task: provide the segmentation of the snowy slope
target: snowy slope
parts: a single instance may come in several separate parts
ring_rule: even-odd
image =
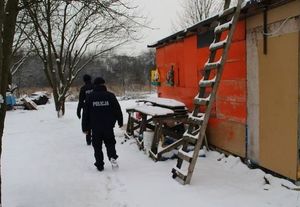
[[[266,174],[260,170],[250,170],[237,158],[231,156],[227,158],[216,152],[208,152],[206,157],[198,160],[191,185],[183,186],[171,178],[171,170],[176,161],[172,160],[161,162],[154,162],[138,149],[133,139],[122,144],[124,129],[115,129],[118,143],[117,148],[120,168],[116,171],[112,170],[107,160],[104,171],[99,173],[93,165],[94,161],[92,147],[85,144],[85,139],[80,129],[80,122],[76,116],[76,103],[66,103],[67,113],[61,120],[57,118],[52,104],[40,107],[38,111],[9,111],[7,116],[3,147],[2,171],[3,175],[3,207],[10,207],[132,207],[175,207],[190,206],[221,207],[243,206],[256,207],[271,206],[300,207],[300,192],[288,190],[281,186],[281,182],[291,185],[288,181],[267,175],[271,183],[270,185],[265,184],[264,178]],[[133,106],[134,101],[120,101],[124,111],[126,107]],[[124,113],[124,121],[128,116]]]

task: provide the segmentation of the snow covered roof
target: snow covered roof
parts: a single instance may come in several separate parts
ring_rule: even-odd
[[[180,39],[184,38],[188,33],[194,32],[198,29],[196,28],[208,26],[214,21],[217,20],[218,15],[214,15],[216,16],[211,17],[200,22],[190,27],[175,33],[160,40],[156,42],[149,45],[147,46],[150,47],[157,47],[169,42],[171,42]]]

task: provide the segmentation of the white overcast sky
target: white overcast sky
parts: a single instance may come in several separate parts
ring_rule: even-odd
[[[143,38],[137,42],[133,42],[128,45],[122,50],[129,55],[135,55],[139,53],[144,50],[147,50],[147,45],[155,42],[163,38],[172,34],[172,22],[176,21],[176,17],[181,9],[181,0],[135,0],[135,4],[139,6],[139,9],[145,17],[147,15],[150,21],[149,27],[154,29],[145,29],[147,28],[142,29]]]
[[[138,6],[139,11],[141,11],[141,14],[148,17],[150,21],[149,27],[154,29],[147,29],[145,28],[140,31],[143,37],[139,42],[132,42],[128,45],[124,46],[117,51],[120,53],[124,53],[128,55],[137,55],[143,51],[147,50],[147,45],[157,42],[157,41],[174,33],[174,28],[172,31],[172,23],[178,22],[178,14],[183,12],[182,5],[185,0],[131,0],[134,4]],[[231,2],[232,6],[236,4],[236,0],[232,0]],[[217,3],[224,0],[214,0],[214,3]]]

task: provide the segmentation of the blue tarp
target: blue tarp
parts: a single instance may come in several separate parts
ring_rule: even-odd
[[[14,106],[16,104],[16,100],[14,96],[11,94],[6,94],[6,103],[7,105]]]

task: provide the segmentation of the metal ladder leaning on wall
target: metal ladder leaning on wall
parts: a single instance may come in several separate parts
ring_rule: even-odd
[[[213,103],[214,103],[226,60],[236,26],[238,22],[242,3],[242,0],[238,0],[237,6],[235,7],[224,9],[224,11],[219,14],[218,22],[218,26],[215,27],[214,32],[215,37],[213,43],[209,46],[210,54],[208,60],[204,67],[204,75],[199,84],[199,92],[194,100],[194,109],[189,118],[189,124],[187,129],[183,136],[183,143],[178,152],[177,166],[172,169],[173,176],[171,177],[180,179],[185,184],[189,184],[193,173],[200,149],[204,140],[205,134]],[[222,50],[220,59],[216,61],[217,52]],[[221,39],[222,33],[227,31],[227,35],[225,39]],[[192,151],[190,151],[190,145],[194,147]]]

